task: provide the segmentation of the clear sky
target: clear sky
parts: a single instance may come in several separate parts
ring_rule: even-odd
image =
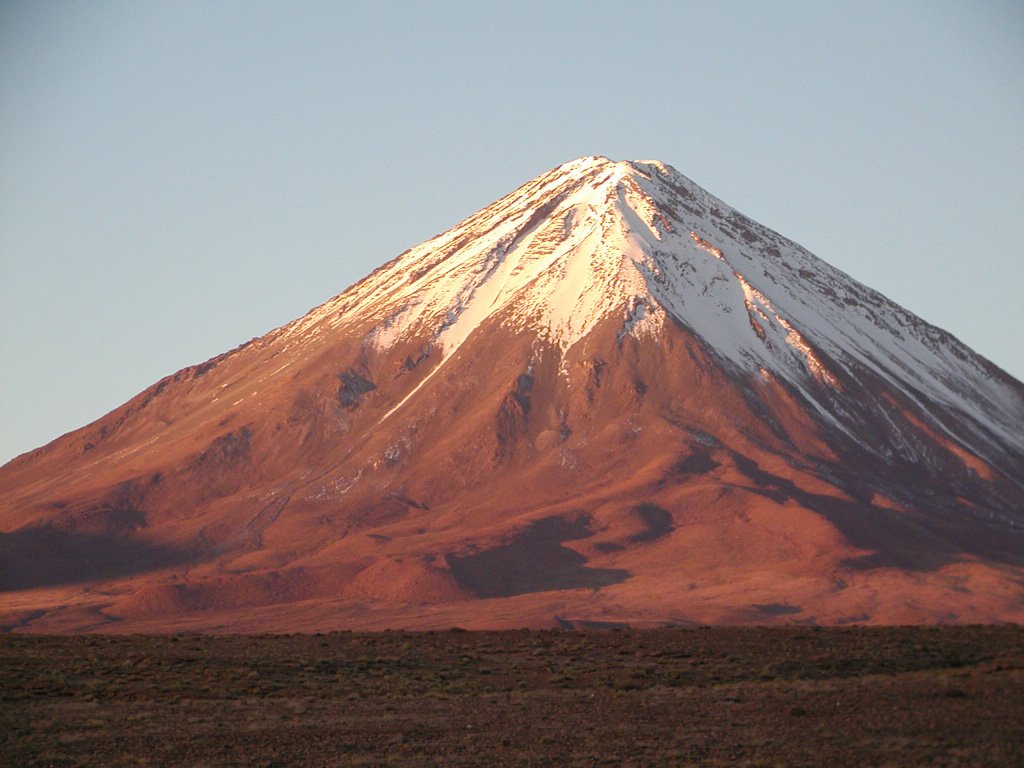
[[[583,155],[662,160],[737,208],[966,342],[1019,379],[1024,379],[1024,7],[1020,0],[758,1],[413,2],[4,0],[0,19],[0,463],[103,415],[163,376],[218,354],[300,316],[397,254],[452,225],[545,170]]]

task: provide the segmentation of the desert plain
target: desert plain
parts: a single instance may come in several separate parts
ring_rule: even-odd
[[[0,635],[0,766],[299,766],[1024,766],[1024,628],[1013,624],[977,626],[609,628],[563,630],[334,632],[286,635]]]

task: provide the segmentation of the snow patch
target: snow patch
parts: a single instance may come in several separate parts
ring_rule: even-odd
[[[484,324],[492,318],[511,328],[529,331],[565,352],[587,337],[602,320],[613,317],[621,324],[620,337],[659,332],[669,317],[699,336],[719,359],[756,377],[762,371],[799,389],[831,421],[842,421],[807,383],[808,377],[838,391],[840,372],[868,368],[930,413],[957,410],[983,434],[988,431],[1024,453],[1024,398],[965,346],[813,256],[807,250],[743,216],[665,164],[654,161],[620,162],[593,156],[571,162],[540,176],[438,236],[414,248],[337,297],[281,330],[291,344],[301,344],[341,325],[361,327],[367,343],[380,351],[415,336],[435,345],[442,357],[425,379],[383,418],[391,417]]]

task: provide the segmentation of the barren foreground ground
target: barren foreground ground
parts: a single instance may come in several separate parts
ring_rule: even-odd
[[[341,633],[282,636],[0,636],[0,765],[23,766],[505,766],[1010,766],[1024,763],[1024,628],[1013,626],[925,628],[740,628],[558,631]]]

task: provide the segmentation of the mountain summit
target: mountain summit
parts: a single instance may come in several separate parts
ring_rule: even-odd
[[[166,378],[110,414],[0,468],[0,623],[34,631],[217,629],[248,631],[345,628],[693,623],[1021,621],[1024,609],[1024,386],[956,340],[722,202],[662,162],[586,157],[556,168],[396,259],[302,318],[213,360]]]

